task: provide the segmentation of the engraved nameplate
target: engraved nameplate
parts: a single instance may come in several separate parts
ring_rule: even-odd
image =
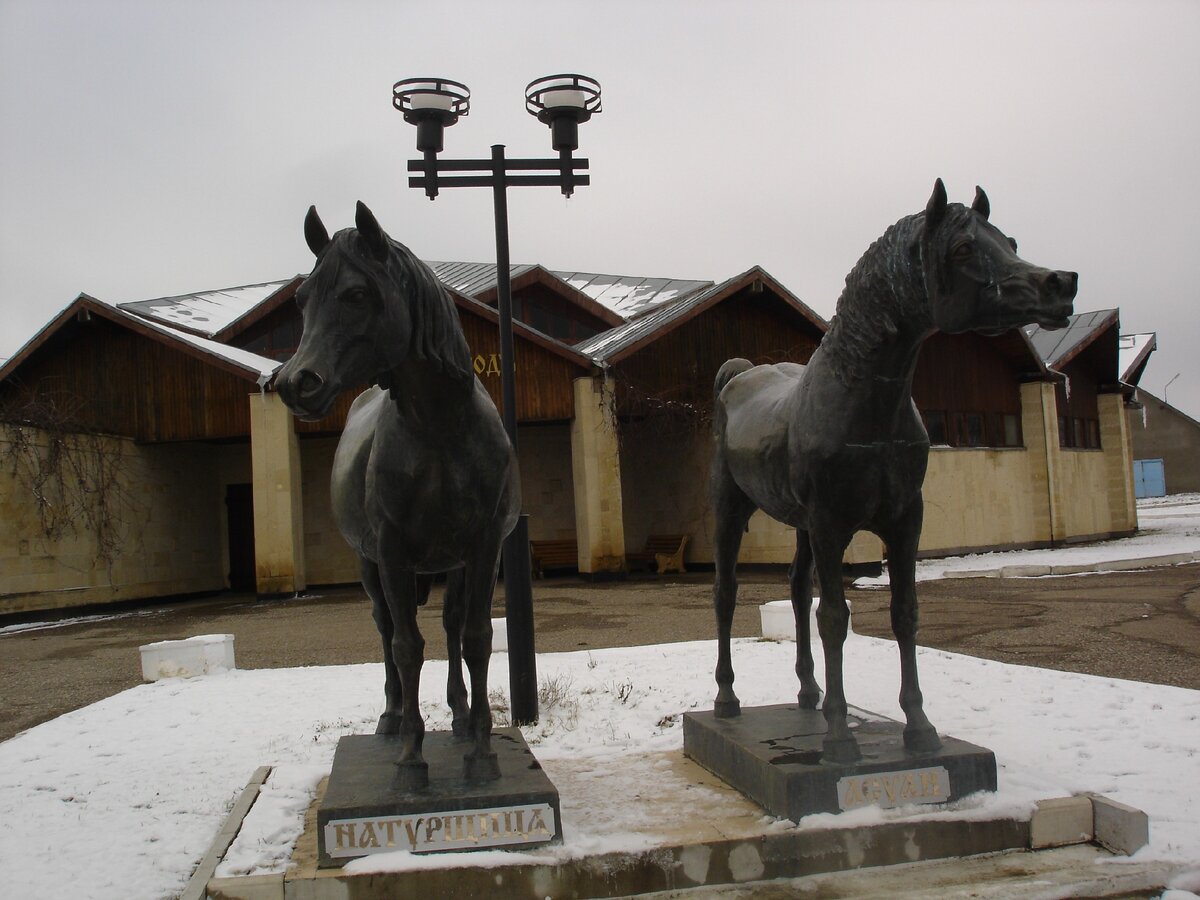
[[[949,777],[945,767],[938,766],[912,770],[851,775],[838,779],[837,788],[839,806],[844,811],[869,806],[890,808],[906,804],[926,804],[946,802],[950,795]]]
[[[407,815],[333,820],[324,825],[324,843],[327,854],[334,858],[363,856],[368,854],[404,850],[417,853],[542,843],[550,842],[558,831],[554,811],[548,804],[532,804],[526,806],[411,814]]]

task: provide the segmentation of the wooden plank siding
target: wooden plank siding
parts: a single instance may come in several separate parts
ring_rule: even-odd
[[[250,430],[246,396],[256,389],[254,381],[239,377],[95,315],[89,320],[68,322],[23,364],[18,376],[0,385],[3,403],[18,406],[27,402],[51,404],[69,415],[80,429],[125,436],[144,442],[245,437]]]
[[[711,412],[715,376],[720,366],[730,358],[744,357],[757,364],[783,362],[807,363],[820,340],[813,325],[803,322],[789,309],[783,314],[783,304],[768,292],[755,293],[747,288],[682,325],[614,366],[617,385],[617,406],[619,416],[637,416],[651,412],[646,399],[691,405],[706,413]]]
[[[568,421],[574,417],[573,380],[588,373],[570,361],[516,335],[514,353],[518,421],[522,423]],[[499,410],[503,413],[499,367],[499,335],[495,324],[473,315],[461,315],[463,328],[473,359],[475,371]]]
[[[971,333],[953,335],[937,332],[926,341],[920,352],[913,381],[913,398],[920,410],[932,409],[953,412],[1021,413],[1020,378],[1012,363],[999,352],[993,340]]]

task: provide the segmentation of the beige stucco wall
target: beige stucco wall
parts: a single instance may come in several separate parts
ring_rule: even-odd
[[[571,429],[567,424],[550,425],[523,427],[518,431],[518,450],[522,489],[523,510],[529,517],[529,535],[531,540],[576,539],[575,491],[573,483]]]
[[[209,445],[191,444],[141,445],[123,438],[101,438],[106,456],[116,461],[120,499],[114,506],[121,542],[111,568],[97,558],[97,540],[82,521],[78,531],[53,542],[43,537],[36,502],[22,478],[14,476],[9,451],[12,447],[10,426],[0,426],[0,509],[0,613],[47,609],[222,589],[224,585],[222,506],[215,500],[218,472],[217,458]],[[47,443],[45,434],[32,430],[31,442],[43,454]]]
[[[922,493],[924,501],[924,523],[919,550],[923,555],[946,555],[967,549],[976,550],[1049,543],[1044,484],[1033,478],[1036,470],[1045,471],[1038,454],[1022,448],[993,449],[985,448],[932,448]]]

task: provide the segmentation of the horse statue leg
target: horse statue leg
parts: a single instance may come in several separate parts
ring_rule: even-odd
[[[888,563],[891,588],[891,619],[900,654],[901,678],[900,704],[906,716],[904,739],[906,749],[913,753],[931,753],[940,749],[941,743],[934,726],[930,723],[923,710],[923,698],[918,679],[915,638],[918,628],[918,607],[915,584],[915,563],[923,516],[923,500],[918,494],[914,501],[888,528],[884,538],[888,548]]]
[[[814,664],[811,649],[811,634],[810,613],[812,601],[812,564],[813,558],[808,532],[801,529],[796,529],[796,553],[789,572],[790,593],[797,635],[797,650],[796,673],[802,686],[797,697],[799,709],[815,709],[819,700],[821,692],[814,676]]]
[[[379,566],[380,580],[393,627],[391,651],[399,675],[402,697],[402,714],[398,733],[401,745],[397,766],[396,786],[404,790],[420,790],[428,787],[428,767],[423,757],[422,748],[425,728],[419,705],[419,685],[425,643],[418,626],[416,616],[420,595],[417,576],[413,571],[384,561]],[[390,546],[384,532],[380,541],[381,546]]]
[[[843,647],[848,630],[849,614],[842,583],[842,559],[850,538],[826,522],[813,522],[809,533],[820,586],[820,601],[817,614],[819,630],[824,650],[826,674],[826,696],[822,707],[827,728],[823,743],[822,762],[838,764],[850,763],[861,759],[861,752],[848,726],[843,677]]]
[[[378,565],[365,558],[360,558],[360,578],[364,589],[372,601],[372,614],[382,641],[385,672],[385,708],[377,723],[376,734],[398,735],[400,728],[402,704],[402,690],[400,678],[393,655],[392,645],[394,632],[391,615],[380,580]]]
[[[464,757],[464,779],[473,782],[493,781],[501,777],[496,755],[491,748],[492,717],[488,696],[488,672],[492,647],[491,605],[500,561],[500,536],[498,532],[484,546],[475,548],[465,567],[463,596],[465,613],[463,632],[462,654],[470,674],[469,738],[473,744]]]
[[[464,589],[465,573],[463,567],[448,572],[443,611],[443,625],[446,637],[448,665],[447,702],[452,712],[452,730],[456,740],[465,740],[468,736],[469,703],[462,670],[462,649],[465,607]]]
[[[715,673],[718,689],[714,704],[714,715],[719,718],[728,718],[740,715],[740,703],[733,689],[734,673],[731,658],[730,639],[737,594],[736,565],[741,542],[750,517],[756,509],[754,504],[736,484],[718,449],[714,459],[712,482],[712,499],[715,516],[714,549],[715,573],[713,595],[718,641],[718,660]]]

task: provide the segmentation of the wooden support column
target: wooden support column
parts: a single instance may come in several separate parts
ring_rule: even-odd
[[[613,391],[602,377],[585,377],[574,380],[574,417],[571,427],[571,441],[579,572],[586,574],[621,572],[625,567],[625,550],[619,450]]]
[[[307,586],[304,552],[300,453],[292,415],[276,392],[250,394],[251,441],[256,582],[257,593],[262,596],[290,594],[303,590]]]

